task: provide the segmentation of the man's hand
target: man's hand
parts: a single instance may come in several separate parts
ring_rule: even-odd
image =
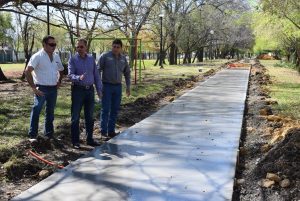
[[[128,98],[130,95],[130,88],[126,88],[126,94]]]
[[[98,92],[97,90],[98,100],[96,101],[100,104],[101,104],[102,96],[102,92]]]
[[[80,78],[80,81],[84,80],[87,73],[85,72],[84,74],[80,75],[79,80]]]
[[[38,96],[44,96],[44,93],[38,89],[38,87],[34,88],[32,88],[34,93]]]

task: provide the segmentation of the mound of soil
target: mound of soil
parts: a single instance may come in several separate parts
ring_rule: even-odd
[[[276,145],[261,159],[257,165],[256,169],[254,171],[254,175],[258,178],[265,176],[268,172],[279,173],[279,176],[281,176],[292,179],[300,179],[300,128],[294,128],[290,129],[284,139]]]
[[[257,59],[266,60],[278,60],[279,58],[275,56],[272,56],[268,54],[259,54],[261,55],[257,56]]]

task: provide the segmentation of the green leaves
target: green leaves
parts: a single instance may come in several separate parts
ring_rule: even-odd
[[[12,40],[11,35],[10,37],[9,31],[12,31],[13,29],[12,22],[12,18],[10,14],[2,14],[0,13],[0,43],[5,43]]]

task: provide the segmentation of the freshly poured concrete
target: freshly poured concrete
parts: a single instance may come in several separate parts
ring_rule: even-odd
[[[95,201],[216,201],[231,200],[233,189],[233,182],[235,171],[235,167],[240,136],[248,81],[249,70],[223,70],[208,80],[160,110],[156,113],[122,133],[102,146],[97,148],[87,156],[79,159],[63,170],[56,173],[14,198],[14,200]]]

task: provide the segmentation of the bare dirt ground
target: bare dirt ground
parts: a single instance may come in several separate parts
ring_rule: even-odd
[[[242,142],[240,146],[240,161],[237,167],[237,177],[235,189],[235,193],[233,199],[235,201],[300,201],[300,129],[299,120],[292,120],[291,118],[273,114],[272,105],[278,103],[272,99],[265,88],[271,81],[269,75],[267,75],[265,67],[257,63],[252,68],[250,79],[243,130]]]
[[[81,137],[82,148],[79,150],[72,148],[70,136],[70,123],[66,123],[63,125],[58,125],[55,130],[57,139],[48,140],[42,137],[38,137],[37,142],[31,144],[28,140],[24,140],[14,147],[0,152],[0,200],[9,200],[13,197],[19,194],[50,175],[58,168],[58,165],[64,166],[84,155],[93,149],[93,147],[87,146],[84,145],[84,124],[82,121],[80,127],[82,132]],[[125,129],[149,116],[163,106],[174,100],[178,96],[182,95],[187,90],[191,88],[198,82],[206,79],[222,68],[221,67],[215,70],[210,70],[201,76],[194,76],[184,79],[176,79],[168,86],[158,93],[152,94],[145,98],[139,98],[133,103],[122,105],[121,108],[117,123],[120,131]],[[0,82],[1,87],[0,96],[4,96],[8,97],[17,96],[21,94],[26,95],[26,91],[28,91],[28,86],[26,82],[18,81],[8,81],[4,82]],[[57,165],[48,165],[38,160],[29,153],[30,150],[38,154],[43,158],[56,164]],[[94,137],[101,142],[105,142],[101,139],[98,120],[95,119]],[[10,160],[12,155],[16,156],[9,168],[4,168],[3,164]],[[14,74],[7,76],[10,77],[14,76]]]

